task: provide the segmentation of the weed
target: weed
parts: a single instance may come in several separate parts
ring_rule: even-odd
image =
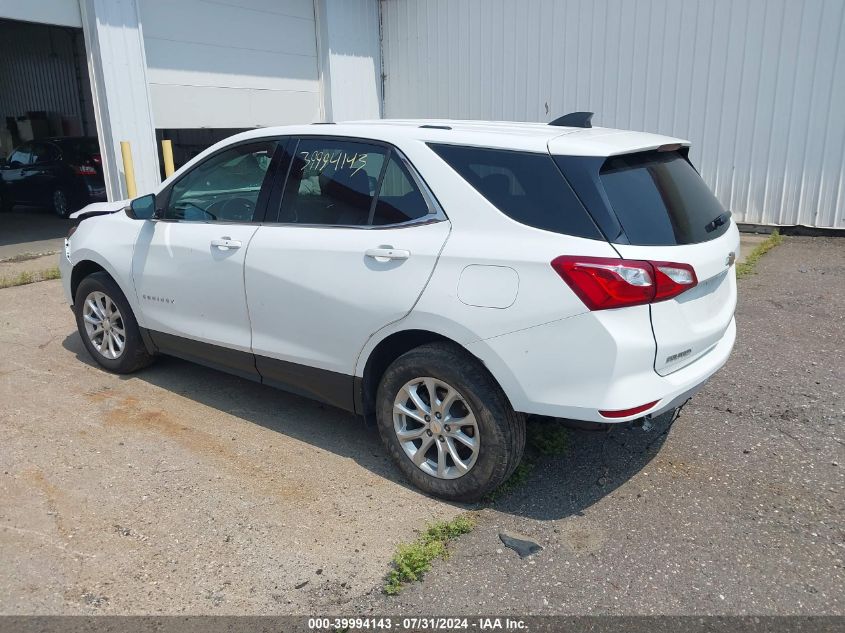
[[[412,543],[400,544],[397,549],[392,561],[392,568],[386,577],[383,589],[387,595],[396,595],[407,584],[421,579],[422,575],[430,570],[432,562],[438,558],[448,558],[447,542],[471,531],[475,525],[475,520],[469,515],[462,515],[449,522],[440,522],[429,525],[421,535]]]
[[[758,261],[769,251],[778,245],[781,244],[784,238],[775,229],[770,236],[764,241],[757,245],[746,258],[745,261],[736,265],[736,275],[738,279],[754,274]]]
[[[504,483],[485,497],[484,501],[491,503],[508,494],[523,484],[528,478],[541,457],[548,456],[562,455],[566,452],[568,445],[568,430],[554,419],[536,418],[527,423],[526,449],[522,460],[513,473]]]
[[[528,429],[527,442],[528,448],[546,456],[556,455],[560,455],[564,454],[568,446],[568,436],[567,429],[556,422],[537,421],[530,425]]]
[[[30,284],[35,282],[60,278],[60,272],[57,266],[34,273],[29,271],[24,271],[9,277],[6,276],[0,277],[0,289]]]

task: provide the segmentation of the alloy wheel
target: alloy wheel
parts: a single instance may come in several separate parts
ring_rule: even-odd
[[[424,472],[439,479],[457,479],[471,470],[479,456],[480,436],[477,420],[465,398],[453,387],[444,381],[431,377],[420,377],[407,382],[399,391],[394,401],[393,411],[394,429],[402,449],[415,465]]]
[[[121,314],[116,304],[105,293],[98,291],[93,291],[86,297],[83,307],[83,319],[87,336],[94,347],[105,359],[118,359],[122,354],[126,344],[126,334],[125,325]]]

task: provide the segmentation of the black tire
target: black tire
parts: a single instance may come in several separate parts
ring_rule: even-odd
[[[79,285],[74,300],[74,312],[79,333],[86,348],[94,360],[103,368],[113,373],[124,374],[132,373],[149,365],[154,359],[144,345],[136,319],[124,294],[114,280],[106,272],[96,272],[83,279]],[[125,336],[125,342],[123,350],[117,358],[107,358],[95,346],[87,334],[84,318],[84,305],[88,297],[95,292],[102,292],[118,307]]]
[[[51,195],[51,207],[53,211],[58,217],[67,218],[73,210],[71,207],[71,201],[65,189],[57,188]]]
[[[484,366],[467,352],[455,344],[437,342],[424,345],[407,352],[392,363],[382,377],[377,391],[376,416],[380,435],[388,452],[407,478],[418,488],[431,495],[454,501],[469,502],[478,500],[502,484],[513,472],[521,460],[525,444],[525,418],[513,410],[505,394]],[[453,479],[438,478],[417,467],[403,449],[394,429],[393,407],[395,398],[405,384],[419,377],[431,377],[448,383],[460,393],[477,421],[480,443],[475,463],[465,474]]]

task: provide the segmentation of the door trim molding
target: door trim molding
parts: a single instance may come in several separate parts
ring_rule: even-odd
[[[282,360],[275,359],[171,334],[141,328],[142,338],[152,344],[156,352],[175,357],[251,380],[355,413],[356,405],[354,394],[356,384],[354,376]]]

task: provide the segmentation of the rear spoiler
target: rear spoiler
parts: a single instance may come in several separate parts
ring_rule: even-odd
[[[110,202],[99,202],[90,204],[71,214],[69,218],[81,220],[92,217],[114,213],[125,210],[131,201],[129,200],[121,200]]]

